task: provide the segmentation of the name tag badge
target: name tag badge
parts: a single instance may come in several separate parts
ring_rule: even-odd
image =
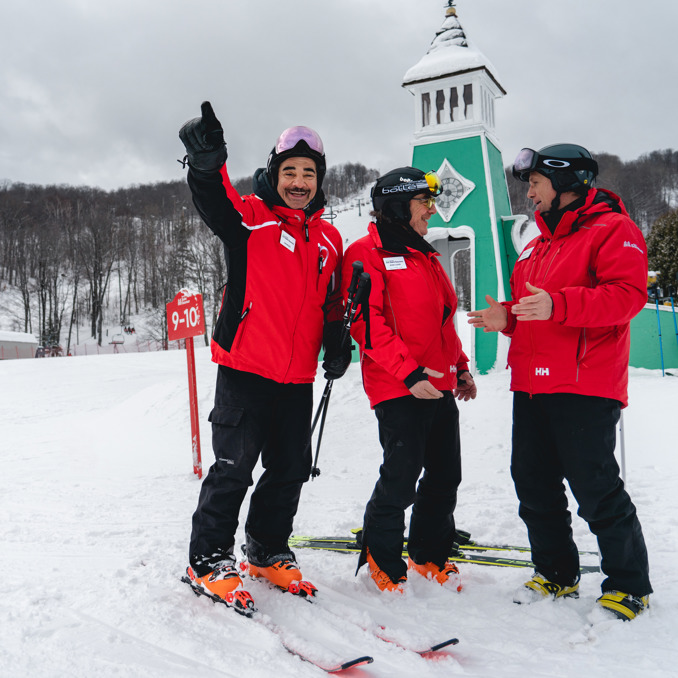
[[[407,268],[405,258],[401,256],[396,257],[392,257],[384,258],[383,260],[386,270],[398,270]]]
[[[523,251],[517,261],[518,262],[519,262],[525,259],[529,258],[534,249],[534,246]]]
[[[295,239],[290,234],[283,230],[281,233],[280,244],[282,245],[290,251],[294,253],[296,243]]]

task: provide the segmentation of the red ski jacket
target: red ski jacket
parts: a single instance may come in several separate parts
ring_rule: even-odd
[[[279,199],[260,169],[255,176],[255,194],[242,197],[232,187],[225,164],[220,171],[208,175],[190,171],[188,177],[195,205],[208,227],[223,241],[227,265],[228,279],[211,343],[212,357],[215,363],[262,376],[279,383],[309,383],[314,380],[321,348],[324,321],[341,320],[343,314],[340,279],[343,246],[341,236],[335,227],[321,218],[324,200],[320,191],[314,202],[320,208],[309,216],[304,212],[275,204]]]
[[[566,211],[552,234],[539,213],[535,215],[541,234],[524,248],[514,268],[511,280],[512,302],[506,302],[509,324],[503,332],[512,338],[507,360],[512,371],[511,390],[532,393],[569,393],[614,398],[626,406],[630,341],[630,321],[647,302],[647,251],[642,233],[629,216],[620,198],[610,191],[592,188],[587,195],[584,205],[573,211]],[[550,292],[553,302],[552,318],[544,321],[518,321],[509,309],[520,297],[529,296],[525,282]]]
[[[365,348],[366,323],[362,316],[352,324],[351,333],[360,348],[363,385],[372,407],[385,400],[412,395],[403,380],[419,367],[427,367],[442,373],[442,378],[428,378],[435,387],[443,391],[452,391],[456,386],[456,372],[468,369],[468,359],[463,351],[453,323],[457,305],[457,298],[451,283],[439,262],[437,254],[423,252],[404,246],[384,248],[375,223],[370,223],[367,235],[350,245],[345,254],[343,268],[344,288],[350,283],[353,261],[360,261],[371,278],[371,292],[369,298],[371,349]]]

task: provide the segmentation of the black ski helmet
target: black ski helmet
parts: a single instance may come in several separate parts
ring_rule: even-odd
[[[546,146],[536,151],[525,147],[520,151],[513,165],[512,172],[513,176],[524,182],[529,181],[529,176],[531,172],[535,171],[545,176],[550,180],[555,191],[559,194],[568,191],[573,191],[580,194],[586,194],[598,174],[598,165],[586,148],[575,144],[563,143]]]
[[[407,166],[395,169],[378,178],[371,192],[372,203],[375,210],[380,212],[389,217],[409,223],[411,216],[408,202],[417,194],[425,192],[432,196],[440,195],[442,189],[438,177],[432,172],[426,173],[419,169]]]
[[[303,126],[296,126],[284,130],[278,138],[268,158],[267,165],[267,172],[271,184],[275,189],[278,179],[278,170],[284,159],[291,157],[307,157],[313,160],[316,165],[318,190],[320,189],[326,172],[326,163],[323,143],[319,135],[313,129]]]

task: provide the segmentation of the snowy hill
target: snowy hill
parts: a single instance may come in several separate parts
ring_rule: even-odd
[[[4,678],[141,678],[232,677],[253,678],[322,676],[323,672],[289,654],[267,629],[193,594],[179,579],[185,569],[191,516],[198,497],[199,481],[192,475],[185,357],[183,351],[0,362],[2,433],[0,440],[0,546],[4,568],[0,614],[0,675]],[[331,629],[329,644],[348,646],[348,654],[371,654],[375,662],[345,675],[379,678],[465,676],[515,678],[537,677],[668,678],[678,670],[674,628],[678,627],[678,513],[675,405],[678,400],[678,378],[637,370],[631,376],[631,404],[625,413],[627,484],[638,509],[649,549],[654,589],[650,612],[631,623],[613,623],[585,641],[580,632],[599,592],[600,574],[583,575],[580,599],[520,606],[511,603],[512,591],[528,577],[530,570],[461,564],[464,590],[458,595],[423,580],[413,580],[405,597],[379,595],[364,569],[354,578],[357,557],[303,549],[296,552],[305,576],[323,590],[348,597],[357,611],[366,603],[401,619],[403,633],[439,640],[454,634],[461,643],[431,660],[375,638],[348,621],[334,621],[320,608],[254,583],[250,588],[260,608],[278,620],[287,614],[312,637]],[[375,420],[362,391],[357,365],[352,365],[347,376],[335,384],[319,464],[323,474],[305,487],[295,526],[297,534],[345,534],[359,524],[376,477],[381,456]],[[509,473],[511,402],[506,371],[478,377],[479,395],[474,403],[460,403],[464,470],[457,514],[458,525],[483,542],[527,543]],[[204,466],[211,464],[210,431],[206,420],[211,407],[216,369],[206,348],[198,348],[197,372]],[[578,547],[595,550],[596,543],[581,520],[573,518]],[[583,563],[596,565],[597,556],[586,556]]]

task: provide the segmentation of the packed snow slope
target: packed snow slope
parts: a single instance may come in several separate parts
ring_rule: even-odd
[[[287,652],[272,632],[192,592],[180,579],[186,567],[190,522],[201,484],[192,472],[185,352],[152,353],[0,362],[0,546],[3,569],[0,612],[0,675],[4,678],[171,678],[232,676],[237,678],[310,677],[324,673]],[[323,609],[253,581],[250,588],[261,610],[275,619],[290,619],[312,639],[326,638],[328,658],[373,655],[375,662],[346,674],[379,678],[463,676],[518,678],[554,676],[667,678],[678,674],[676,631],[678,627],[678,511],[676,435],[677,378],[646,371],[633,371],[630,382],[631,404],[624,414],[627,486],[637,506],[650,553],[654,593],[649,613],[630,623],[615,622],[584,634],[587,617],[599,592],[601,574],[583,575],[580,600],[546,601],[528,607],[512,604],[512,591],[529,576],[530,570],[461,564],[464,589],[459,595],[419,578],[402,597],[379,594],[364,569],[355,577],[356,556],[298,549],[296,553],[305,576],[334,599],[343,595],[345,613],[360,621],[365,604],[401,622],[401,639],[459,637],[459,645],[430,659],[382,641]],[[381,457],[375,420],[362,390],[357,363],[334,387],[319,463],[323,474],[305,487],[295,527],[296,534],[343,535],[359,524],[377,475]],[[457,512],[458,526],[485,542],[527,544],[509,472],[511,409],[506,370],[478,377],[478,400],[460,404],[464,471]],[[196,350],[203,455],[206,469],[212,460],[209,423],[216,369],[206,348]],[[573,524],[580,549],[595,549],[597,543],[576,515]],[[583,557],[586,564],[597,564],[596,555]],[[318,398],[325,383],[315,385]]]

